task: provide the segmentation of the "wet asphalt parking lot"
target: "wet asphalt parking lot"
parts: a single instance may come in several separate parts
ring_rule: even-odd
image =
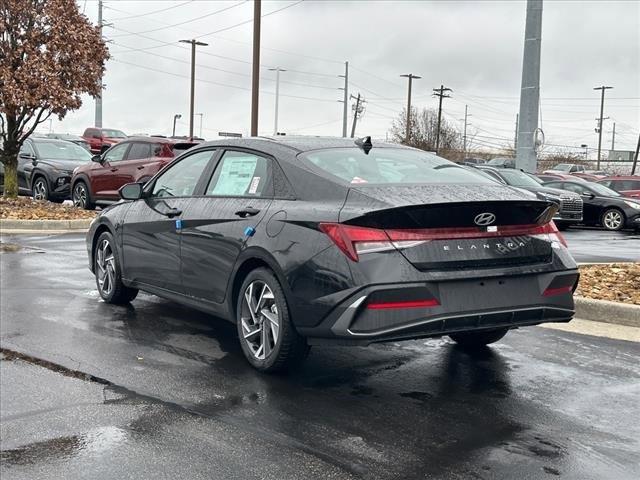
[[[99,301],[92,275],[87,268],[83,235],[49,236],[4,236],[1,256],[0,388],[0,476],[4,479],[110,478],[323,479],[376,478],[511,479],[565,478],[578,479],[635,479],[640,477],[640,344],[536,327],[510,332],[499,344],[474,354],[464,353],[445,338],[376,345],[366,348],[314,347],[306,363],[287,377],[255,373],[244,361],[232,324],[143,293],[128,307],[115,307]],[[638,235],[587,231],[567,231],[567,240],[578,261],[638,261]]]

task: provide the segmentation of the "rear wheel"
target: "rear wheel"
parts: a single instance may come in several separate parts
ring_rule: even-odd
[[[95,204],[92,202],[88,188],[84,181],[78,181],[73,187],[72,195],[72,199],[74,206],[88,210],[92,210],[95,208]]]
[[[623,212],[615,208],[608,209],[602,214],[601,223],[604,228],[611,231],[616,231],[620,230],[624,227],[625,219]]]
[[[266,372],[275,372],[288,369],[296,365],[305,358],[309,350],[306,339],[297,333],[291,321],[285,295],[278,280],[271,271],[265,268],[259,268],[249,273],[243,283],[237,300],[236,319],[239,338],[243,352],[251,365],[258,370]]]
[[[103,232],[96,243],[94,254],[94,270],[99,294],[106,303],[117,304],[126,304],[133,300],[138,294],[138,290],[125,286],[122,282],[121,275],[122,271],[119,262],[113,236],[108,232]]]
[[[476,348],[488,345],[496,342],[503,338],[507,334],[508,330],[506,327],[501,329],[498,329],[482,331],[460,332],[461,333],[449,334],[450,338],[463,347],[468,348]]]

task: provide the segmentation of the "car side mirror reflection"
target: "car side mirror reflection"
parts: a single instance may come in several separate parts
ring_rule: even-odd
[[[119,191],[120,197],[125,200],[137,200],[142,198],[143,190],[143,183],[128,183],[121,187]]]

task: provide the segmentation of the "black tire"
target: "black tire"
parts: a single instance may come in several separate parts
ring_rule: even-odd
[[[33,181],[31,190],[33,199],[39,201],[46,201],[50,200],[50,194],[49,187],[47,179],[43,176],[39,174]]]
[[[507,333],[509,329],[505,328],[481,331],[462,332],[448,335],[450,338],[463,347],[472,349],[485,346],[496,342],[503,338]]]
[[[626,218],[623,212],[617,208],[607,208],[603,213],[601,217],[600,222],[603,228],[610,231],[618,231],[624,228],[626,222]]]
[[[89,189],[84,181],[80,180],[73,185],[71,197],[74,206],[88,210],[95,210],[95,203],[92,201]]]
[[[250,364],[255,368],[263,372],[277,372],[290,369],[299,364],[308,355],[309,347],[305,338],[299,335],[292,324],[285,294],[279,282],[271,270],[264,268],[259,268],[249,273],[243,283],[236,300],[236,320],[240,344],[244,354]],[[257,304],[253,314],[249,311],[250,307],[246,295],[250,295]],[[273,296],[263,290],[261,286],[266,286]],[[274,317],[277,325],[274,343]],[[262,309],[258,310],[261,306],[260,300],[263,300]],[[267,324],[270,329],[264,329]],[[255,289],[250,292],[250,287]],[[262,359],[260,349],[262,348]]]
[[[107,303],[120,305],[130,303],[137,295],[139,290],[125,286],[122,282],[121,275],[122,270],[120,265],[113,236],[108,232],[103,232],[98,239],[93,253],[94,269],[98,291],[102,299]],[[108,248],[104,248],[106,243]]]
[[[564,231],[568,230],[570,225],[565,223],[557,223],[556,221],[556,225],[559,231]]]
[[[50,198],[49,201],[58,204],[62,204],[64,201],[64,199],[60,198]]]

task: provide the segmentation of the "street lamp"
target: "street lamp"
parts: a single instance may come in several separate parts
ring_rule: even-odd
[[[278,117],[279,95],[280,72],[287,72],[279,67],[274,68],[269,68],[269,71],[276,71],[276,81],[275,104],[275,114],[274,127],[274,131],[273,135],[276,136],[278,131]]]
[[[419,79],[423,77],[411,74],[404,74],[399,76],[408,78],[408,96],[407,107],[406,130],[406,138],[405,140],[406,144],[409,144],[410,136],[411,101],[412,83],[413,79]]]
[[[200,121],[199,136],[200,138],[204,138],[202,136],[202,131],[203,117],[203,113],[197,113],[196,115],[200,116]]]
[[[191,48],[192,52],[191,57],[191,83],[190,106],[189,133],[189,137],[193,138],[194,109],[195,82],[195,62],[196,46],[207,46],[207,43],[201,42],[193,39],[191,40],[180,40],[179,42],[183,43],[187,43],[191,44]]]
[[[173,127],[172,136],[175,137],[176,131],[176,121],[181,118],[181,114],[175,114],[173,117]]]

